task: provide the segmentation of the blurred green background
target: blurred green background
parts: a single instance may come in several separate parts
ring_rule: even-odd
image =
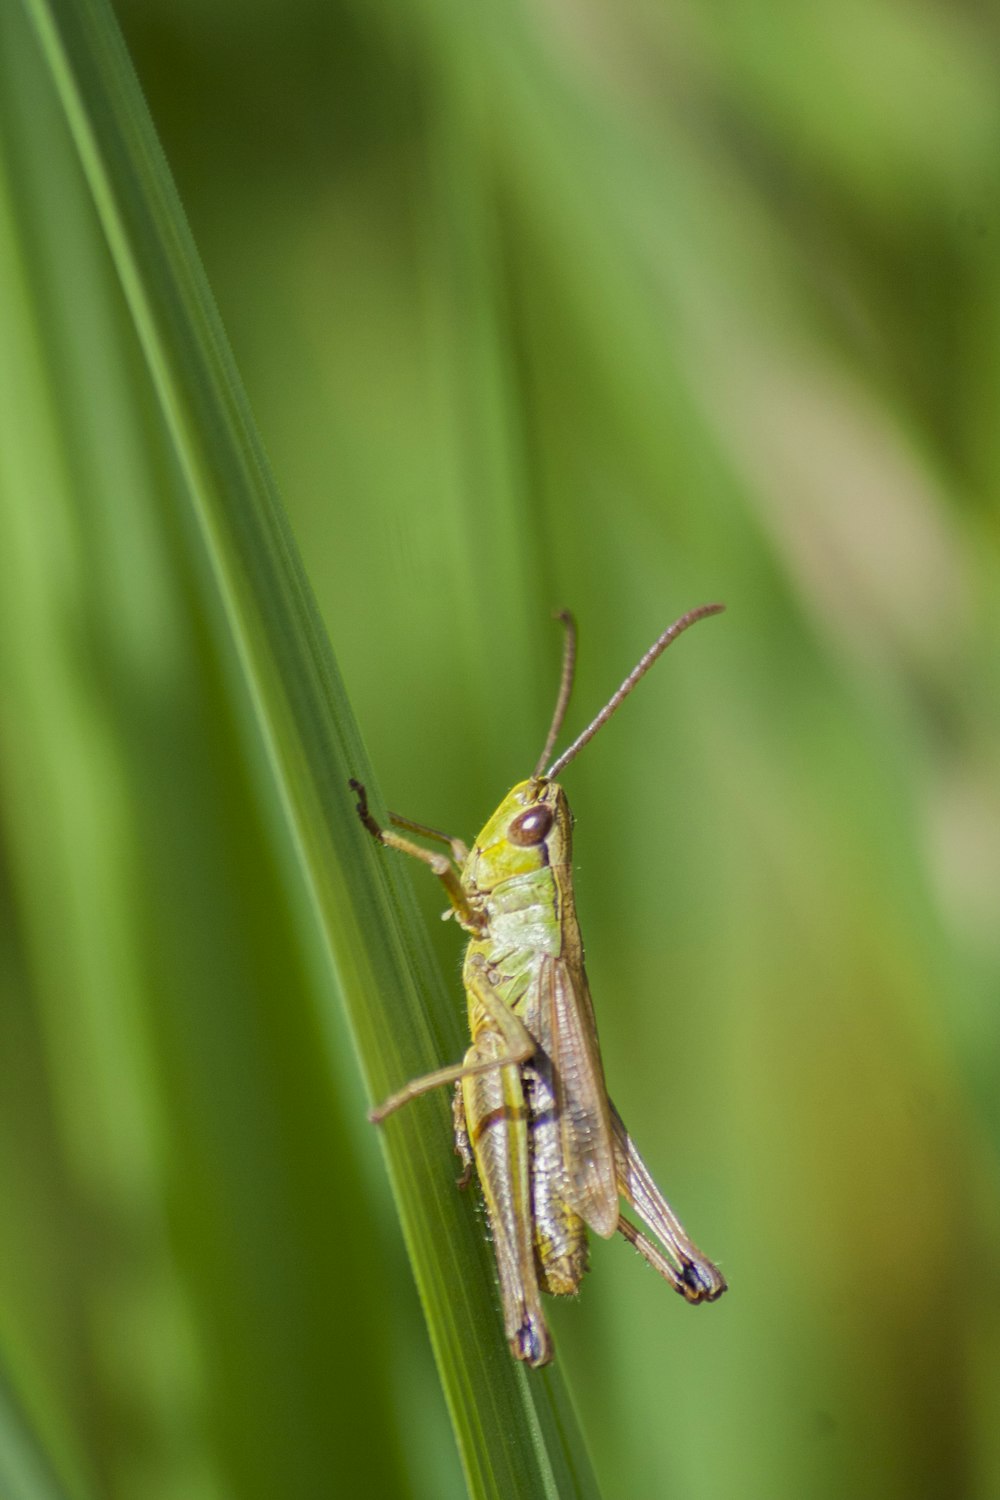
[[[116,7],[189,216],[373,761],[390,806],[469,838],[538,754],[556,686],[560,640],[550,609],[569,604],[581,623],[579,675],[567,736],[582,726],[670,618],[714,597],[729,611],[686,637],[565,777],[577,821],[578,898],[611,1091],[660,1181],[733,1289],[715,1308],[688,1310],[620,1243],[598,1244],[581,1300],[550,1307],[560,1357],[606,1497],[992,1497],[1000,1493],[1000,1215],[997,1196],[1000,946],[1000,101],[997,15],[979,5],[567,0],[529,6],[430,0],[122,0]],[[463,1494],[463,1481],[347,1031],[324,1035],[313,915],[261,800],[183,534],[147,497],[179,483],[110,262],[60,238],[59,225],[91,211],[54,107],[22,55],[0,90],[4,195],[0,377],[0,882],[0,1349],[11,1387],[68,1493],[141,1500]],[[459,1013],[459,938],[419,869],[413,879]],[[49,360],[51,419],[30,429],[16,413],[38,374],[30,349]]]

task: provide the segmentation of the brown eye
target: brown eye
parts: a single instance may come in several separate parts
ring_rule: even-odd
[[[531,846],[542,842],[551,828],[553,821],[553,815],[549,807],[543,804],[538,804],[519,814],[508,826],[507,837],[510,842],[520,846]]]

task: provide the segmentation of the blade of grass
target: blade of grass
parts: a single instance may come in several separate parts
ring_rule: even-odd
[[[405,878],[374,856],[357,823],[345,784],[350,773],[371,780],[356,728],[276,493],[206,281],[113,16],[102,0],[25,0],[60,94],[125,293],[183,475],[217,598],[216,621],[236,667],[233,686],[246,703],[249,752],[262,741],[266,757],[265,795],[284,816],[324,933],[368,1083],[374,1094],[438,1061],[444,1040],[454,1056],[458,1030],[446,988],[434,973]],[[391,1175],[470,1489],[474,1495],[587,1495],[597,1493],[584,1447],[557,1375],[529,1377],[509,1360],[500,1333],[488,1253],[477,1227],[451,1185],[443,1101],[436,1101],[395,1121],[384,1137]]]
[[[346,1057],[337,1082],[317,1041],[322,964],[308,964],[260,809],[163,486],[175,481],[118,284],[38,43],[19,7],[0,7],[0,583],[0,1057],[0,1196],[6,1215],[0,1267],[0,1344],[63,1475],[90,1477],[104,1495],[130,1500],[155,1479],[158,1493],[202,1500],[310,1497],[334,1478],[344,1492],[455,1494],[457,1468],[431,1386],[420,1452],[403,1455],[401,1436],[415,1426],[409,1386],[388,1363],[390,1323],[370,1220],[378,1195],[359,1184],[358,1139],[382,1189],[375,1142],[365,1124],[346,1025],[338,1049]],[[412,1329],[411,1296],[402,1296],[396,1322]],[[334,1286],[352,1286],[350,1300],[330,1296]],[[408,1351],[423,1372],[429,1351]]]
[[[0,1361],[0,1493],[8,1500],[69,1500],[69,1493],[53,1473],[43,1447],[14,1394],[4,1365]]]

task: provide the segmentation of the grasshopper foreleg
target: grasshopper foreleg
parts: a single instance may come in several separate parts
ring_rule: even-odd
[[[468,847],[462,840],[441,831],[406,818],[390,810],[388,814],[390,822],[396,827],[403,828],[428,839],[448,845],[451,851],[451,858],[459,868],[466,862],[469,852]]]
[[[356,808],[360,820],[371,836],[378,842],[425,863],[442,883],[452,907],[461,925],[472,934],[482,937],[486,928],[486,919],[481,911],[471,905],[454,858],[427,850],[412,841],[381,827],[370,811],[365,786],[352,777],[349,784],[357,797]],[[454,854],[468,854],[462,842],[393,814],[389,815],[396,825],[448,843]]]

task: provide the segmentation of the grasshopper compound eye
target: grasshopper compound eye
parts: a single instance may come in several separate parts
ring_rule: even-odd
[[[526,810],[513,819],[507,829],[507,838],[513,844],[524,847],[528,847],[541,843],[550,831],[553,823],[553,813],[547,805],[539,804]]]

